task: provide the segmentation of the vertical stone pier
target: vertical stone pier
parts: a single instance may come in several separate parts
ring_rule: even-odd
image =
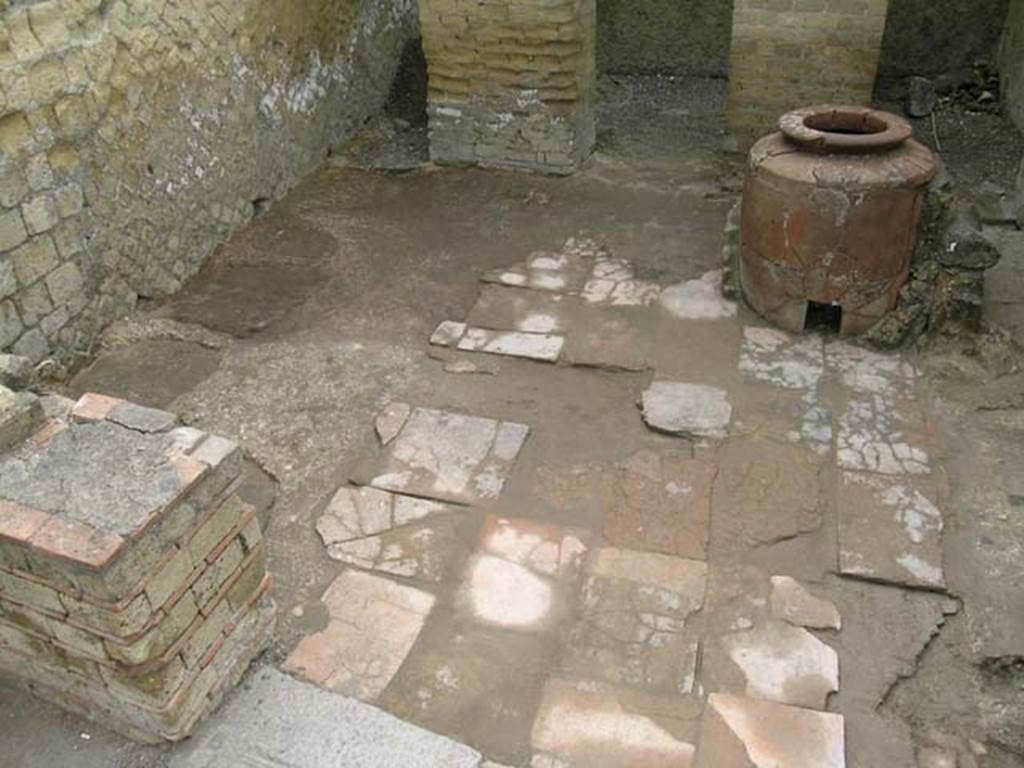
[[[432,161],[443,164],[468,164],[515,168],[558,174],[572,174],[592,150],[595,136],[594,106],[596,86],[596,0],[419,0],[422,33],[429,73],[430,148]]]
[[[88,395],[47,419],[33,394],[14,395],[0,386],[0,674],[14,678],[37,695],[142,742],[176,741],[187,737],[200,718],[215,706],[269,641],[275,618],[260,526],[254,509],[239,498],[243,453],[235,442],[179,425],[174,415],[99,395]]]
[[[742,149],[746,149],[759,137],[774,130],[780,115],[797,108],[823,103],[866,105],[870,103],[876,74],[888,7],[888,0],[735,0],[730,63],[728,118],[730,131]]]

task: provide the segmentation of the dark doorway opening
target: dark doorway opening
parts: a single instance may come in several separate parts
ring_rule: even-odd
[[[805,331],[818,332],[836,334],[840,332],[842,324],[842,307],[838,304],[831,304],[812,302],[808,302],[808,306],[805,321]]]
[[[384,110],[390,118],[407,123],[411,127],[422,128],[427,126],[427,66],[420,37],[407,42],[402,52],[400,65],[392,84],[389,98]]]

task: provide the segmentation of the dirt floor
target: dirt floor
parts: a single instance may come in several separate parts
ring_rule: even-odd
[[[481,278],[540,251],[561,252],[568,239],[592,240],[636,267],[636,280],[666,288],[719,268],[724,220],[736,196],[744,159],[723,151],[722,82],[610,77],[603,82],[598,151],[583,172],[570,178],[422,166],[422,127],[381,122],[231,239],[178,295],[145,307],[109,331],[94,363],[76,375],[66,393],[101,392],[179,413],[186,423],[240,440],[254,463],[248,497],[269,509],[267,539],[280,617],[273,645],[259,664],[281,666],[305,637],[324,629],[330,619],[320,596],[346,567],[330,557],[315,525],[336,492],[382,452],[373,421],[384,406],[397,402],[530,425],[532,431],[496,504],[469,512],[444,538],[438,579],[399,579],[436,594],[437,603],[408,658],[376,703],[393,713],[469,744],[500,763],[524,767],[538,750],[535,720],[554,673],[567,674],[557,635],[478,627],[461,605],[465,569],[490,515],[563,527],[598,545],[609,529],[594,506],[563,502],[581,471],[611,472],[642,450],[713,463],[721,476],[739,477],[732,504],[768,505],[740,532],[714,501],[707,561],[727,574],[740,565],[797,578],[839,606],[844,630],[816,634],[839,652],[840,686],[827,708],[846,714],[848,766],[913,768],[913,747],[959,755],[960,766],[1024,767],[1024,673],[1020,670],[1024,583],[1024,383],[1012,337],[1024,340],[1024,234],[1006,228],[991,231],[1006,253],[989,293],[988,315],[1010,333],[967,342],[952,338],[907,355],[925,373],[913,392],[943,444],[932,456],[949,487],[942,555],[946,587],[891,584],[836,576],[837,494],[832,438],[818,454],[800,392],[752,380],[737,364],[750,349],[743,327],[763,325],[748,310],[698,326],[636,320],[653,362],[636,366],[548,364],[496,355],[462,354],[427,344],[439,322],[466,319],[481,293]],[[0,766],[167,766],[178,748],[137,746],[8,687],[0,687]],[[730,441],[686,439],[653,431],[635,407],[654,377],[714,386],[727,392],[735,410]],[[954,176],[970,184],[981,162],[965,149],[974,124],[946,114],[938,122]],[[833,427],[858,392],[825,377],[818,396]],[[708,601],[728,605],[729,578],[712,573]],[[710,638],[722,633],[724,609],[697,622]],[[842,371],[844,352],[826,337],[823,355]],[[807,507],[798,470],[806,462],[815,500]],[[795,444],[760,438],[808,429]],[[445,697],[444,674],[463,680],[460,692]],[[701,661],[710,676],[716,671],[712,640]],[[781,473],[767,481],[758,474],[759,461]],[[721,672],[723,690],[735,685],[735,669]],[[585,629],[571,643],[586,647]]]

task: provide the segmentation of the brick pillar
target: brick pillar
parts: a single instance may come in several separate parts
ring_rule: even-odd
[[[594,108],[596,85],[596,0],[419,0],[422,33],[429,73],[430,152],[433,161],[445,164],[472,164],[517,168],[564,174],[573,173],[592,149],[595,135]]]
[[[728,117],[730,130],[742,148],[774,129],[778,118],[791,109],[822,103],[870,104],[889,0],[735,0],[730,66]]]

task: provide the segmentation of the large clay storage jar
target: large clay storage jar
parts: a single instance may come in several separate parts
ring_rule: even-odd
[[[936,162],[930,150],[912,138],[912,126],[899,116],[862,107],[824,105],[792,111],[779,120],[779,131],[761,139],[751,148],[749,173],[745,185],[742,205],[740,274],[744,297],[757,312],[784,329],[803,332],[810,316],[830,316],[843,334],[857,334],[867,330],[894,306],[906,281],[927,186],[935,174]]]

